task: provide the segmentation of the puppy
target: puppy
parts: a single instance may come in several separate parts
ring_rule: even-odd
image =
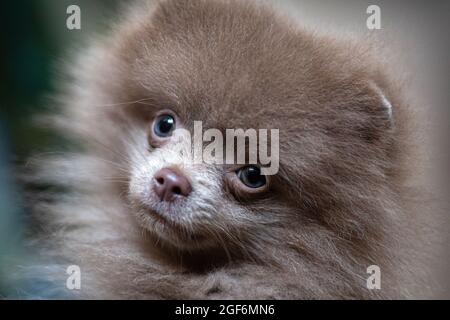
[[[79,265],[82,277],[81,289],[76,293],[84,298],[295,299],[333,299],[422,297],[426,289],[420,281],[418,235],[415,216],[410,209],[410,196],[406,185],[409,138],[410,109],[402,97],[399,85],[385,72],[386,68],[369,54],[365,45],[307,31],[268,7],[247,1],[231,0],[165,0],[152,5],[136,5],[107,37],[96,39],[73,66],[57,100],[63,108],[51,121],[61,135],[77,142],[78,149],[60,156],[46,157],[33,176],[34,181],[64,187],[64,193],[48,192],[35,203],[35,216],[47,232],[33,235],[42,254],[63,266]],[[242,164],[194,163],[190,148],[191,138],[176,129],[194,134],[194,121],[201,121],[204,129],[215,129],[223,133],[229,128],[279,130],[279,171],[273,175],[262,175],[260,164]],[[367,267],[377,265],[381,273],[381,289],[369,289]],[[65,286],[64,271],[49,275],[55,285]]]

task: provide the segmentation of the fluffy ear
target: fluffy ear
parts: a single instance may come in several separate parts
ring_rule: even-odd
[[[366,141],[373,143],[384,139],[390,137],[390,133],[394,123],[393,118],[395,114],[393,107],[387,95],[383,92],[382,88],[372,81],[364,84],[359,93],[354,97],[354,101],[351,105],[352,122],[347,124],[356,132],[356,134]]]
[[[381,105],[386,113],[388,117],[391,122],[393,121],[393,107],[391,103],[381,89],[376,83],[372,82],[371,81],[370,85],[375,94],[379,97]]]

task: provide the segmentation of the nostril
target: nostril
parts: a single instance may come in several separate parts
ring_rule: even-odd
[[[163,185],[164,183],[164,178],[162,177],[157,177],[156,180],[158,184]]]
[[[181,195],[182,193],[182,191],[180,187],[176,186],[172,188],[172,193],[176,194],[177,195]]]

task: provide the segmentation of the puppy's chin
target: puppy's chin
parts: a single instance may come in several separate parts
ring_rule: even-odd
[[[175,213],[180,214],[177,210],[171,209],[169,213],[162,210],[142,205],[134,208],[139,225],[154,239],[156,244],[163,248],[180,250],[185,251],[203,251],[215,248],[217,244],[213,237],[209,234],[201,230],[197,230],[189,221],[178,219],[174,219],[169,216]]]

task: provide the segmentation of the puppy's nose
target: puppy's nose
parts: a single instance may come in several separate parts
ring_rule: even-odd
[[[190,194],[192,190],[192,186],[187,178],[183,173],[178,170],[174,168],[164,168],[156,172],[154,176],[154,190],[156,194],[157,194],[161,201],[165,201],[169,202],[174,200],[179,197],[186,197]]]

